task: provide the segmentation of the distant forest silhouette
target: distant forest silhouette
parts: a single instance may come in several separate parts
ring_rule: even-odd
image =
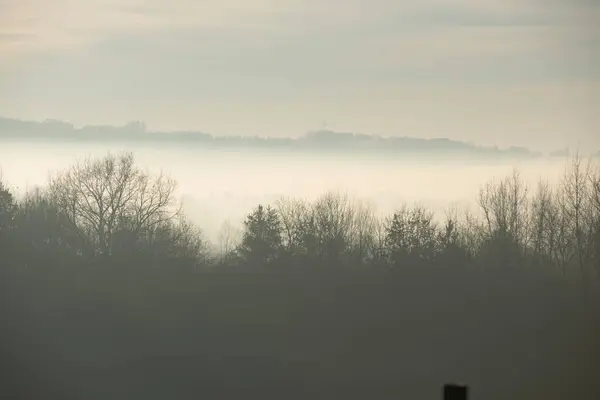
[[[600,342],[600,170],[595,163],[573,157],[559,186],[527,187],[517,172],[482,186],[478,201],[483,217],[451,213],[439,224],[425,207],[402,207],[385,219],[378,218],[368,206],[340,193],[326,192],[314,202],[287,198],[249,210],[240,237],[224,231],[218,249],[210,249],[199,228],[185,217],[175,194],[176,182],[165,174],[151,175],[137,166],[133,154],[124,153],[83,160],[49,178],[47,185],[17,199],[11,192],[9,182],[0,183],[0,294],[2,385],[15,398],[153,399],[216,396],[220,398],[386,398],[437,399],[443,382],[457,380],[470,383],[473,399],[596,399],[599,393]]]
[[[43,122],[27,121],[0,117],[0,140],[11,140],[18,139],[99,142],[124,141],[142,143],[178,143],[195,144],[199,146],[223,148],[242,148],[279,150],[343,152],[369,152],[379,154],[434,154],[491,159],[532,159],[540,157],[541,153],[517,146],[501,149],[495,146],[481,146],[445,138],[425,139],[410,137],[386,137],[364,134],[336,132],[328,130],[316,130],[298,138],[231,136],[217,136],[197,131],[175,131],[169,132],[149,131],[143,122],[135,121],[122,126],[98,125],[88,125],[77,129],[73,124],[58,120],[47,120]],[[553,153],[554,156],[567,156],[569,151],[561,150]]]

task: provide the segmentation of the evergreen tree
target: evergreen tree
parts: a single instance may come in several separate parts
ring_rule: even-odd
[[[16,211],[16,205],[13,197],[10,191],[5,187],[0,180],[0,248],[7,247],[7,241],[9,236],[8,232],[13,226],[14,222],[14,218]]]
[[[242,241],[238,249],[239,253],[245,261],[253,265],[261,265],[270,263],[277,258],[282,246],[282,232],[280,220],[276,210],[268,206],[259,205],[252,213],[247,216],[244,222],[244,231]]]
[[[433,219],[433,214],[420,207],[416,207],[410,210],[405,207],[396,212],[392,217],[391,222],[387,230],[386,243],[391,255],[392,263],[397,265],[430,262],[434,261],[437,251],[437,226]]]

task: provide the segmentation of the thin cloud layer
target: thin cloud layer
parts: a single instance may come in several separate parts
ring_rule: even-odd
[[[419,28],[470,26],[577,26],[579,31],[590,30],[598,20],[600,6],[592,1],[527,0],[523,1],[507,0],[501,2],[489,0],[427,0],[400,2],[391,0],[360,1],[356,0],[207,0],[201,2],[193,0],[55,0],[51,2],[44,0],[1,0],[0,5],[0,30],[3,53],[10,47],[13,51],[54,49],[82,45],[102,37],[132,34],[144,34],[152,31],[169,32],[202,31],[228,31],[246,34],[270,33],[274,35],[298,35],[316,33],[352,34],[357,31],[385,31],[389,34],[402,34],[403,30]]]

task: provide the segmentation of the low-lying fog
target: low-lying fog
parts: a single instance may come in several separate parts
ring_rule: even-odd
[[[5,142],[0,144],[0,166],[4,181],[19,195],[36,186],[45,184],[49,171],[58,171],[88,156],[103,156],[108,152],[133,151],[138,165],[156,172],[161,169],[179,182],[179,194],[183,200],[185,213],[202,228],[207,238],[216,244],[223,223],[227,221],[239,227],[245,215],[259,203],[271,203],[283,196],[301,197],[310,200],[330,190],[341,191],[353,197],[370,201],[379,213],[388,214],[404,203],[413,204],[417,202],[426,206],[441,217],[449,207],[474,208],[480,187],[492,178],[502,179],[512,172],[513,167],[517,167],[524,181],[534,187],[542,177],[552,184],[560,179],[567,161],[563,159],[548,159],[515,163],[508,162],[472,163],[468,161],[437,162],[424,157],[412,160],[398,156],[398,160],[379,159],[375,156],[365,157],[314,155],[285,152],[229,151],[193,147],[134,145],[98,145],[84,144]]]

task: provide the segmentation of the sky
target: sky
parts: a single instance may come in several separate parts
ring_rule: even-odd
[[[121,124],[141,119],[153,130],[193,129],[220,135],[297,136],[320,128],[389,136],[440,137],[498,146],[521,145],[545,151],[565,147],[600,148],[600,0],[157,0],[0,0],[0,115],[34,120],[61,119],[77,124]]]

